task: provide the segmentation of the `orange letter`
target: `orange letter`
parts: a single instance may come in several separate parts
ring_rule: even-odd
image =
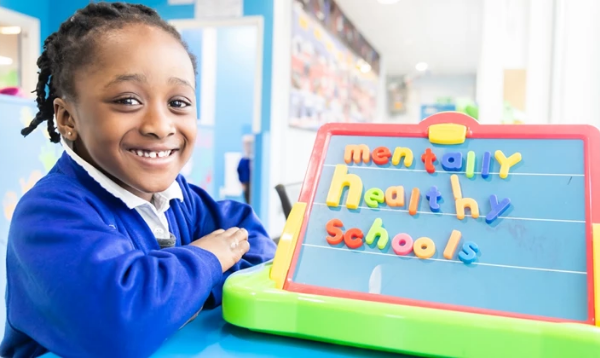
[[[378,165],[384,165],[388,164],[389,160],[389,159],[392,155],[388,148],[384,147],[379,147],[375,149],[374,148],[372,155],[373,162],[377,164]]]
[[[348,165],[353,160],[356,164],[360,164],[361,158],[364,163],[368,163],[370,160],[370,151],[368,146],[364,144],[358,145],[347,145],[345,149],[344,160]]]
[[[453,257],[456,249],[461,239],[461,232],[457,230],[453,230],[443,254],[444,258],[448,260],[452,260]]]
[[[410,200],[409,207],[409,214],[412,216],[416,215],[417,213],[418,208],[420,199],[420,192],[418,188],[413,188],[413,189]]]
[[[344,241],[347,246],[348,247],[352,249],[356,249],[362,246],[363,242],[362,238],[363,238],[364,234],[363,233],[360,229],[356,228],[353,228],[348,230],[344,236]]]
[[[343,227],[343,223],[338,219],[331,219],[326,225],[327,234],[331,235],[326,238],[327,242],[331,245],[337,245],[341,243],[344,239],[343,231],[339,228]]]
[[[386,204],[390,207],[403,207],[405,198],[404,195],[404,190],[403,186],[396,186],[394,187],[389,187],[386,191],[385,198]]]

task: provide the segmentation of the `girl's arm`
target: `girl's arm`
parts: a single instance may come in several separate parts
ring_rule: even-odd
[[[241,269],[247,268],[264,262],[273,259],[276,248],[274,241],[270,238],[262,224],[250,206],[236,201],[215,201],[202,189],[186,183],[180,176],[179,181],[184,193],[184,204],[191,205],[197,219],[193,239],[197,239],[205,236],[218,229],[228,229],[232,227],[245,228],[249,234],[248,241],[251,249],[233,267],[223,274],[218,284],[214,286],[204,307],[211,308],[221,304],[222,296],[222,287],[225,281],[230,274]]]
[[[80,187],[68,181],[46,178],[27,193],[18,205],[12,220],[7,259],[8,275],[8,322],[13,329],[24,333],[46,348],[61,356],[134,357],[150,355],[191,317],[222,282],[222,266],[212,253],[190,245],[154,251],[146,254],[134,248],[130,239],[105,223],[94,206],[94,199],[84,196]],[[264,257],[255,249],[247,258],[249,265]]]

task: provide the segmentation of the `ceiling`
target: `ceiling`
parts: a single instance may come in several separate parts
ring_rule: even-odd
[[[481,19],[483,0],[403,0],[391,5],[382,5],[376,0],[336,0],[346,15],[382,56],[388,75],[402,75],[415,72],[415,64],[426,61],[432,74],[471,74],[476,72],[478,63],[481,39]]]

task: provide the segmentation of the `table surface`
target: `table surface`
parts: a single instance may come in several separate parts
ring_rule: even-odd
[[[306,340],[296,339],[255,332],[228,324],[223,320],[221,307],[212,310],[201,312],[198,317],[183,328],[169,339],[165,343],[152,357],[156,358],[161,357],[191,357],[195,358],[214,357],[224,358],[229,357],[316,357],[331,357],[410,358],[410,356],[387,353]],[[46,354],[43,358],[55,358],[54,354]]]
[[[223,320],[221,307],[210,311],[204,311],[192,322],[178,332],[165,343],[153,357],[283,357],[367,357],[371,358],[406,357],[386,353],[305,340],[290,338],[255,332],[228,324]]]

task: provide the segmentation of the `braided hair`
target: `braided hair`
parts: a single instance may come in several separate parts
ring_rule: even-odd
[[[94,46],[99,35],[113,29],[119,29],[131,24],[143,24],[159,28],[170,34],[181,43],[188,52],[193,65],[196,71],[196,63],[194,55],[190,53],[179,32],[160,17],[155,10],[145,6],[136,4],[99,2],[90,4],[79,10],[70,18],[61,25],[58,31],[50,35],[44,42],[44,50],[37,62],[39,69],[39,76],[37,85],[35,90],[38,112],[29,125],[21,131],[22,136],[27,136],[46,120],[50,141],[56,143],[60,141],[60,135],[57,130],[54,121],[54,100],[63,96],[76,99],[73,80],[73,74],[75,70],[89,63],[94,53]]]

